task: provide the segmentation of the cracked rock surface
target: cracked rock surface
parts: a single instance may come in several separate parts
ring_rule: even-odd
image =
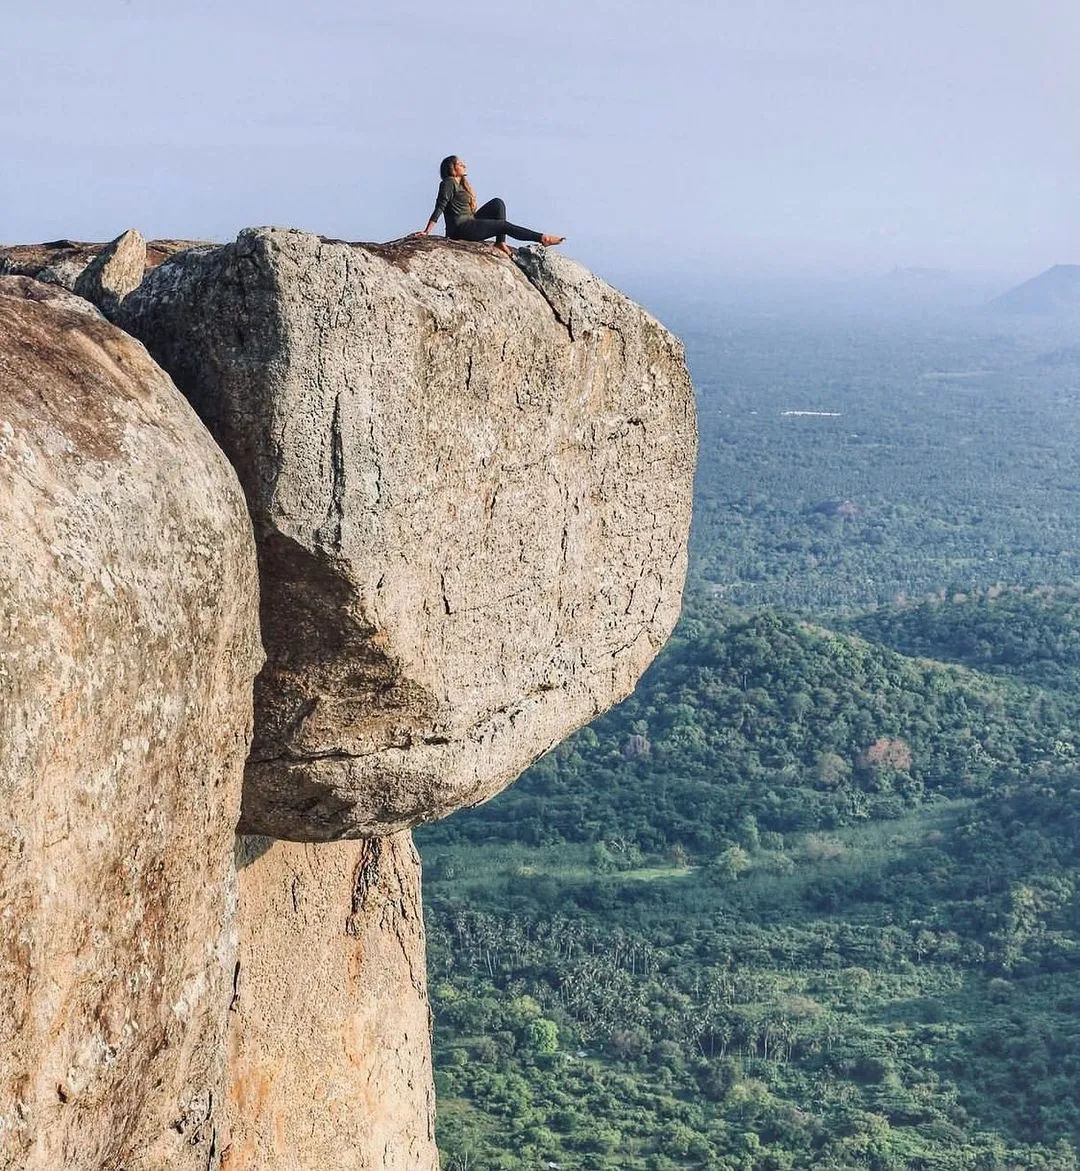
[[[234,829],[252,720],[251,682],[262,661],[257,626],[257,576],[250,522],[234,473],[189,406],[140,344],[58,289],[13,277],[0,282],[0,910],[0,1167],[7,1171],[203,1171],[216,1166],[225,1082],[224,1039],[233,968]]]
[[[322,844],[297,843],[242,836],[238,838],[240,933],[236,984],[230,1019],[229,1050],[230,1083],[222,1171],[297,1171],[300,1167],[345,1171],[439,1171],[433,1124],[435,1112],[419,858],[407,833],[358,841]]]
[[[173,376],[235,465],[253,517],[259,553],[266,666],[256,685],[256,733],[245,780],[241,830],[309,842],[392,832],[487,799],[513,780],[537,756],[629,693],[677,620],[684,577],[696,440],[692,389],[679,343],[649,314],[576,264],[550,252],[522,252],[516,265],[486,247],[428,238],[356,246],[290,230],[250,229],[230,245],[189,249],[163,261],[122,303],[119,319]]]

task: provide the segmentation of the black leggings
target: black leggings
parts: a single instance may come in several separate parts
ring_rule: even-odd
[[[458,221],[447,231],[447,235],[454,239],[479,242],[495,236],[497,244],[504,244],[506,236],[519,240],[541,243],[542,238],[541,234],[530,229],[518,226],[506,220],[506,210],[504,201],[499,198],[493,198],[477,209],[473,216]]]

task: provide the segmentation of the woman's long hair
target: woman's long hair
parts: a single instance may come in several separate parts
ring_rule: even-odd
[[[444,180],[451,177],[453,170],[459,159],[455,154],[443,159],[440,165],[440,178]],[[476,212],[477,202],[474,190],[468,180],[467,175],[458,180],[468,197],[471,212]]]

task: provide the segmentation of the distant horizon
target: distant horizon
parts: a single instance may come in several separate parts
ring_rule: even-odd
[[[1003,261],[978,267],[954,267],[932,264],[893,265],[887,268],[865,268],[843,267],[827,269],[793,265],[786,267],[776,262],[755,267],[748,265],[719,265],[715,257],[690,258],[679,255],[664,263],[638,253],[639,265],[628,267],[625,255],[598,256],[593,263],[575,253],[568,243],[557,251],[603,275],[605,269],[644,279],[668,282],[691,276],[698,285],[765,287],[796,284],[809,288],[834,287],[871,282],[886,282],[898,275],[912,274],[987,290],[1000,286],[1001,293],[1058,267],[1080,267],[1080,258],[1051,261],[1035,271],[1017,261]],[[130,223],[108,235],[66,233],[35,238],[0,240],[0,249],[54,243],[106,244],[131,227],[137,229],[148,240],[189,240],[193,243],[228,244],[247,228],[268,227],[306,232],[334,239],[345,239],[314,227],[291,224],[245,224],[230,235],[190,234],[148,231],[141,223]],[[364,238],[354,235],[349,242],[377,244],[406,237]],[[441,227],[434,235],[442,236]]]
[[[820,241],[803,241],[789,253],[767,241],[756,241],[758,257],[748,250],[719,250],[704,246],[697,255],[670,249],[666,242],[643,241],[632,237],[617,241],[609,233],[591,234],[586,231],[572,234],[560,250],[590,268],[621,267],[630,253],[652,271],[675,274],[710,269],[723,274],[723,279],[756,281],[791,280],[822,284],[887,277],[892,272],[935,272],[978,283],[1002,283],[1002,288],[1030,279],[1058,265],[1080,265],[1080,245],[1064,242],[1059,250],[1046,249],[1028,259],[1004,248],[994,260],[982,255],[978,262],[953,260],[935,253],[931,243],[922,255],[914,250],[905,257],[876,257],[872,260],[838,259],[827,262],[800,258],[795,254],[820,246]],[[136,228],[148,239],[187,239],[228,244],[245,228],[272,226],[365,243],[380,243],[409,236],[417,227],[402,217],[399,233],[363,229],[387,226],[385,213],[377,223],[348,222],[336,217],[320,224],[309,217],[258,221],[255,216],[230,228],[223,225],[218,215],[193,217],[191,221],[155,213],[149,203],[143,214],[107,223],[100,212],[91,217],[74,201],[69,216],[55,209],[38,224],[35,216],[12,217],[40,228],[15,237],[0,219],[0,248],[66,239],[81,242],[108,242],[129,228]],[[236,195],[230,193],[228,211],[236,212]],[[4,177],[0,175],[0,198],[5,197]],[[441,235],[444,227],[440,223],[434,234]]]
[[[9,5],[0,55],[12,100],[0,112],[5,165],[0,174],[0,237],[17,244],[68,237],[107,241],[133,225],[151,237],[233,238],[243,226],[281,223],[338,238],[386,240],[423,228],[433,206],[441,157],[461,152],[480,197],[502,196],[513,222],[567,236],[566,253],[598,272],[663,272],[669,281],[704,270],[743,279],[840,280],[877,277],[895,268],[947,268],[962,277],[1015,283],[1080,256],[1080,162],[1074,129],[1080,82],[1073,58],[1080,35],[1080,7],[1060,0],[963,0],[860,6],[844,0],[669,1],[661,16],[638,0],[520,0],[511,19],[498,20],[477,0],[463,0],[451,11],[423,0],[400,0],[391,12],[346,0],[318,0],[302,11],[280,0],[192,0],[182,8],[119,0],[56,0],[50,5]]]

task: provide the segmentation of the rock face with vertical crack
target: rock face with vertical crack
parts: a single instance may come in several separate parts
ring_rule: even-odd
[[[692,390],[678,342],[647,313],[570,260],[548,253],[520,253],[517,265],[485,247],[424,238],[387,245],[351,245],[293,231],[252,228],[231,245],[190,249],[162,262],[121,304],[119,322],[147,344],[203,418],[239,472],[255,525],[263,593],[261,626],[269,660],[256,685],[256,734],[245,779],[242,830],[308,842],[394,832],[491,797],[550,746],[627,694],[671,630],[680,608],[696,444]]]
[[[238,837],[240,931],[236,986],[230,1016],[229,1054],[230,1086],[225,1112],[228,1126],[221,1171],[293,1171],[297,1168],[333,1168],[337,1171],[437,1171],[425,951],[418,856],[407,833],[352,842],[311,844]]]
[[[187,403],[140,344],[55,288],[11,277],[0,281],[0,976],[0,1168],[22,1171],[202,1171],[217,1164],[225,1094],[225,1030],[235,955],[233,840],[252,719],[251,682],[260,665],[255,550],[244,500],[233,471]]]

